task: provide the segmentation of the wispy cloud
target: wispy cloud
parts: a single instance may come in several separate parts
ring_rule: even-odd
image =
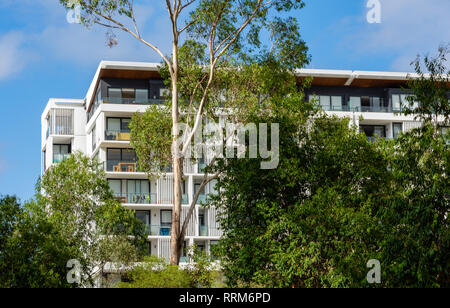
[[[25,40],[23,33],[19,32],[10,32],[0,37],[0,81],[8,78],[13,76],[22,70],[26,65],[29,60],[30,53],[26,50],[24,46]]]

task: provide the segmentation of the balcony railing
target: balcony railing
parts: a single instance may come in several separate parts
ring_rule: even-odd
[[[206,226],[199,226],[199,236],[208,236],[208,227]]]
[[[68,158],[71,154],[53,154],[53,163],[59,163]]]
[[[124,141],[129,141],[130,139],[130,131],[124,130],[106,130],[105,133],[105,140]]]
[[[150,235],[155,236],[170,236],[171,230],[171,225],[151,225],[149,226],[148,227],[150,232],[149,233]]]
[[[103,98],[102,102],[106,104],[121,104],[142,105],[157,105],[164,104],[165,100],[166,99],[150,99],[130,98],[122,98],[106,97],[108,98]]]
[[[156,204],[157,202],[157,197],[156,193],[126,193],[122,194],[115,194],[116,198],[120,200],[122,203],[135,204]]]
[[[391,108],[393,107],[379,106],[359,106],[355,107],[349,106],[321,106],[323,110],[328,111],[333,111],[354,112],[375,112],[386,113],[399,112],[401,111],[396,111]]]
[[[140,172],[139,167],[136,161],[132,161],[114,160],[107,160],[104,164],[105,171],[110,172]]]

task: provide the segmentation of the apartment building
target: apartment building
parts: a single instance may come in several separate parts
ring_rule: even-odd
[[[164,177],[149,179],[141,169],[135,152],[130,145],[130,131],[128,125],[134,112],[144,112],[149,105],[162,104],[167,90],[158,72],[158,64],[152,63],[120,62],[102,61],[99,66],[84,99],[50,99],[41,117],[42,127],[42,173],[53,164],[57,164],[73,152],[78,150],[91,157],[96,157],[102,163],[112,190],[125,206],[136,211],[136,216],[149,227],[149,253],[159,257],[170,258],[170,236],[173,196],[172,170],[168,170]],[[406,83],[407,73],[365,72],[302,69],[297,71],[298,80],[308,77],[313,77],[312,86],[307,92],[308,99],[317,99],[325,112],[352,119],[351,123],[357,125],[370,138],[376,136],[394,138],[402,131],[411,129],[420,125],[412,116],[403,116],[401,112],[407,93],[401,89]],[[200,249],[210,252],[212,246],[216,244],[222,234],[216,218],[216,210],[212,208],[204,208],[201,204],[209,193],[214,193],[214,182],[211,182],[202,192],[188,228],[185,246],[196,245]],[[184,222],[189,205],[200,185],[203,175],[204,161],[200,160],[192,165],[188,160],[184,164],[184,171],[182,217]],[[185,255],[181,261],[187,261]]]

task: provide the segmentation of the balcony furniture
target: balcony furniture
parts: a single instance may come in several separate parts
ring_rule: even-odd
[[[130,133],[128,132],[120,132],[122,133],[118,133],[118,135],[117,139],[120,140],[130,140]]]
[[[170,234],[170,227],[161,227],[160,230],[160,235],[163,236],[169,236]]]
[[[136,163],[118,163],[117,165],[113,166],[113,172],[124,172],[121,170],[126,170],[126,172],[136,172]],[[124,169],[125,168],[127,169]]]

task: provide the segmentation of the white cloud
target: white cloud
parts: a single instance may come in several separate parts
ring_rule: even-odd
[[[25,50],[24,46],[25,40],[24,35],[20,32],[10,32],[0,37],[0,80],[6,79],[18,73],[23,69],[30,59],[30,53]]]

